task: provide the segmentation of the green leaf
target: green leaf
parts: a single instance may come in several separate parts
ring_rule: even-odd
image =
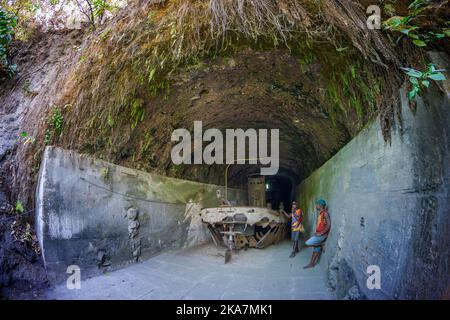
[[[412,84],[417,85],[419,84],[418,79],[419,78],[414,77],[410,77],[409,79]]]
[[[414,77],[419,78],[423,76],[423,72],[410,68],[402,68],[404,67],[400,68],[408,75],[412,77]]]
[[[423,85],[428,88],[430,84],[431,83],[427,80],[423,80],[422,82],[422,86]]]
[[[440,72],[436,73],[435,73],[428,76],[428,78],[436,81],[442,81],[446,80],[446,79],[445,75]]]
[[[150,72],[149,75],[149,81],[152,81],[154,77],[156,70],[154,67]]]
[[[17,201],[16,204],[15,208],[16,212],[22,213],[24,212],[24,208],[21,202],[19,201]]]
[[[342,52],[347,50],[348,48],[349,47],[344,47],[342,48],[341,46],[340,48],[336,48],[337,53],[338,52]]]
[[[431,63],[429,64],[428,65],[428,70],[430,73],[434,73],[436,71],[435,66],[435,65]]]
[[[403,17],[399,16],[395,16],[393,17],[392,17],[383,22],[383,25],[388,29],[395,29],[401,25]]]
[[[400,31],[400,32],[405,34],[408,35],[410,31],[410,29],[403,29],[401,30]]]
[[[427,45],[426,42],[423,41],[418,39],[416,39],[412,41],[416,46],[423,47]]]
[[[107,121],[108,125],[111,127],[115,126],[114,125],[114,120],[112,116],[110,115],[112,114],[108,114]]]
[[[411,101],[414,99],[417,93],[415,90],[410,90],[412,91],[409,91],[408,95],[408,99]]]
[[[350,68],[351,72],[353,78],[356,78],[356,71],[355,66],[352,65]]]

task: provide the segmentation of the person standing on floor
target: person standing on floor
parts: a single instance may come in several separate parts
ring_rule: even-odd
[[[294,201],[292,204],[291,212],[292,213],[288,214],[280,207],[280,212],[284,214],[288,219],[291,219],[291,239],[293,242],[293,249],[290,258],[293,258],[299,251],[299,242],[300,234],[304,231],[303,227],[301,223],[303,219],[303,211],[299,208],[298,207],[296,202]]]
[[[316,229],[315,233],[311,238],[306,241],[305,245],[308,247],[314,247],[310,263],[304,267],[305,269],[309,268],[313,268],[316,264],[319,258],[328,235],[330,231],[331,226],[331,222],[327,207],[326,201],[322,199],[316,200],[316,209],[319,213],[317,221]]]

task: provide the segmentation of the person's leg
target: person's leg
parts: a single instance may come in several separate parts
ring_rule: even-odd
[[[321,255],[321,252],[316,252],[315,258],[313,262],[313,267],[316,266]]]
[[[289,257],[292,258],[295,256],[295,241],[296,243],[295,239],[293,242],[293,246],[292,251]]]
[[[317,237],[315,236],[313,236],[309,238],[305,243],[305,247],[309,247],[314,246],[317,241],[316,239]]]
[[[315,240],[315,236],[310,237],[307,241],[305,241],[304,247],[309,247],[313,246],[316,241]]]
[[[293,243],[292,254],[291,252],[290,258],[293,258],[296,254],[298,252],[298,248],[299,232],[297,231],[293,231],[291,232],[291,236]]]
[[[305,243],[305,247],[314,247],[323,242],[326,238],[323,236],[319,236],[313,235],[312,237],[308,239]]]
[[[304,266],[304,269],[313,268],[316,264],[320,256],[321,252],[321,248],[320,246],[316,246],[313,251],[310,262],[308,265]]]
[[[312,264],[314,267],[317,263],[320,257],[322,250],[322,246],[319,246],[314,248],[313,253],[317,253],[314,256],[314,258],[312,262]]]
[[[316,262],[317,262],[319,255],[320,257],[320,252],[313,251],[310,262],[309,264],[303,267],[305,269],[312,268],[314,267]]]
[[[319,246],[325,239],[325,237],[321,236],[314,236],[312,237],[306,241],[305,245],[314,247],[310,262],[309,264],[304,267],[305,269],[314,267],[317,262],[321,252],[321,246]]]

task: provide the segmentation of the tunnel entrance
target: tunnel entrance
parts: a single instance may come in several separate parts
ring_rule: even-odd
[[[289,212],[291,203],[294,197],[293,188],[294,184],[291,177],[281,174],[273,176],[262,176],[257,174],[247,175],[248,182],[249,204],[250,205],[262,207],[267,207],[274,210],[278,210],[281,203],[284,210]]]
[[[283,209],[288,212],[289,212],[293,194],[293,188],[291,180],[285,176],[278,175],[274,176],[270,176],[266,177],[265,182],[266,197],[266,201],[270,206],[273,210],[278,210],[281,203],[283,204]]]

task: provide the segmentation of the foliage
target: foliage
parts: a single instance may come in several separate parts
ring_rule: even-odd
[[[25,229],[20,238],[20,241],[23,243],[32,243],[33,238],[33,234],[32,230],[33,230],[30,224],[28,223],[26,223],[26,225]]]
[[[394,4],[392,3],[385,3],[383,7],[384,11],[387,15],[392,17],[393,16],[394,16],[396,10]]]
[[[138,122],[142,121],[144,118],[145,114],[145,110],[143,107],[143,101],[140,99],[133,99],[131,102],[130,107],[131,109],[130,114],[132,119],[132,123],[131,127],[134,128],[137,126]]]
[[[52,137],[61,135],[63,129],[64,119],[61,112],[61,109],[56,106],[53,106],[52,109],[50,117],[48,121],[49,126],[46,130],[44,134],[44,144],[46,145],[50,143],[52,138]]]
[[[59,108],[55,106],[52,109],[52,114],[50,120],[50,124],[54,130],[57,135],[58,135],[62,132],[63,122],[63,116],[62,116],[60,108]]]
[[[330,71],[337,65],[343,66],[324,86],[330,85],[331,91],[328,98],[324,89],[324,98],[332,101],[323,105],[325,115],[338,119],[343,113],[353,122],[361,123],[381,109],[391,110],[396,104],[390,102],[397,97],[396,88],[400,86],[400,73],[389,72],[394,65],[396,70],[401,66],[398,52],[394,51],[384,35],[378,32],[367,33],[359,9],[352,2],[318,1],[313,5],[311,1],[243,0],[228,1],[216,0],[173,0],[167,1],[142,3],[142,9],[129,11],[127,18],[119,19],[98,32],[96,41],[89,42],[80,53],[80,61],[69,82],[64,87],[64,94],[58,104],[73,102],[73,112],[64,116],[69,131],[60,142],[69,142],[75,146],[79,143],[94,153],[111,145],[110,154],[118,153],[118,145],[136,130],[139,124],[153,107],[154,96],[162,91],[168,92],[171,85],[178,81],[180,67],[185,71],[188,67],[218,56],[232,56],[239,51],[247,49],[264,51],[278,49],[293,52],[302,44],[309,48],[298,48],[303,54],[295,54],[301,63],[308,65],[314,61],[329,66],[313,72],[320,78],[330,78]],[[341,82],[341,71],[345,72],[345,86],[338,86]],[[329,60],[322,59],[325,50],[329,51]],[[112,134],[116,140],[113,144],[106,141]],[[366,88],[373,86],[383,89],[376,92]],[[121,129],[125,131],[123,139],[116,134]],[[354,118],[354,112],[362,119]]]
[[[123,111],[124,100],[129,101],[136,98],[143,98],[147,95],[154,96],[162,91],[168,94],[172,75],[178,67],[197,64],[204,59],[218,55],[232,55],[243,47],[248,46],[263,50],[270,50],[275,47],[295,50],[301,42],[310,46],[317,41],[331,43],[339,54],[345,57],[352,51],[356,38],[344,39],[336,35],[322,17],[326,16],[336,20],[330,22],[337,28],[347,28],[345,32],[352,33],[359,25],[340,26],[342,13],[341,6],[325,2],[312,6],[305,2],[256,0],[251,3],[242,0],[225,2],[217,0],[201,1],[169,1],[151,6],[149,11],[131,21],[124,31],[121,23],[105,31],[113,36],[104,37],[101,33],[100,38],[104,43],[101,48],[97,46],[85,50],[82,55],[86,63],[80,64],[80,69],[89,68],[85,71],[79,70],[79,75],[84,77],[87,81],[82,84],[92,97],[108,97],[108,104],[103,106],[106,112],[92,112],[91,117],[102,123],[86,126],[90,128],[97,128],[107,124],[110,128],[116,119],[120,119],[119,113]],[[374,33],[355,47],[363,53],[363,58],[384,59],[395,61],[395,54],[390,51],[383,39],[372,39],[378,36]],[[131,109],[132,129],[145,115],[140,105],[133,101],[127,105]],[[299,59],[302,64],[310,64],[315,57],[311,49],[306,48]],[[99,55],[111,66],[120,66],[120,75],[115,75],[115,82],[110,82],[116,70],[97,64]],[[97,79],[103,86],[92,88],[85,76],[87,74]],[[77,99],[76,105],[86,105],[84,99]],[[119,46],[117,41],[127,43]],[[118,39],[113,34],[122,34]],[[350,13],[352,8],[346,8]],[[355,34],[361,33],[355,30]]]
[[[117,8],[111,4],[110,1],[106,0],[92,0],[92,4],[94,16],[95,18],[100,19],[108,12],[112,12]]]
[[[51,131],[48,129],[47,128],[44,134],[44,141],[43,141],[45,145],[48,145],[50,143],[52,135]]]
[[[24,208],[22,203],[20,202],[22,201],[17,200],[16,203],[15,208],[16,212],[21,213],[25,212],[24,211]]]
[[[117,7],[113,5],[111,0],[73,0],[76,4],[81,12],[88,20],[91,25],[95,28],[97,23],[102,20],[106,13],[116,11]]]
[[[448,28],[441,26],[440,27],[438,32],[427,30],[419,24],[419,19],[424,16],[423,14],[425,10],[429,9],[430,0],[414,0],[408,7],[408,15],[404,16],[394,16],[383,22],[385,29],[401,33],[401,34],[396,41],[397,43],[405,36],[411,40],[413,44],[419,47],[425,47],[431,42],[444,38],[449,35]]]
[[[416,96],[420,96],[424,88],[428,88],[430,85],[430,80],[439,81],[444,81],[446,78],[443,72],[446,70],[442,69],[436,69],[435,65],[430,63],[426,71],[421,71],[411,68],[402,68],[403,71],[409,76],[409,80],[413,88],[408,92],[408,98],[410,101],[414,100]]]
[[[48,17],[50,24],[57,23],[64,23],[69,16],[74,5],[78,10],[87,20],[91,26],[95,29],[98,23],[102,21],[103,17],[109,13],[112,13],[119,7],[113,4],[114,0],[48,0],[44,1],[40,0],[0,0],[1,6],[15,15],[19,21],[16,32],[17,36],[22,38],[22,34],[26,38],[28,33],[31,29],[39,27],[39,21],[43,18],[37,18],[36,14],[39,9],[46,14],[51,13]]]
[[[9,51],[11,44],[13,40],[14,33],[14,29],[17,24],[17,17],[13,14],[0,7],[0,80],[5,75],[10,76],[14,73],[16,69],[15,65],[10,64],[9,59]]]
[[[24,131],[20,133],[21,142],[25,145],[29,144],[34,144],[35,142],[35,138],[29,135],[27,132]]]

